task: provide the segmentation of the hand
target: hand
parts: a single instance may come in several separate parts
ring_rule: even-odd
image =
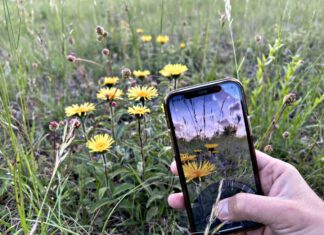
[[[259,174],[263,191],[266,196],[257,195],[244,193],[240,193],[219,202],[218,209],[218,218],[223,221],[237,221],[248,220],[263,223],[265,227],[255,230],[242,233],[248,235],[269,235],[273,234],[282,235],[317,235],[324,234],[323,226],[324,222],[324,203],[311,189],[296,169],[291,165],[280,160],[271,157],[257,150],[256,152]],[[168,201],[170,206],[177,209],[185,209],[184,201],[182,192],[169,195]],[[174,161],[171,165],[172,172],[177,175],[176,163]]]

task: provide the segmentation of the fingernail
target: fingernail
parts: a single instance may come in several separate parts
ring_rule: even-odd
[[[229,216],[228,201],[228,199],[223,199],[225,200],[220,201],[218,205],[217,216],[220,220],[228,220]]]

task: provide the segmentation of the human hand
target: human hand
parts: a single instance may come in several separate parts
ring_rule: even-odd
[[[281,235],[315,235],[324,234],[323,226],[324,222],[324,202],[315,194],[302,177],[295,167],[278,159],[273,158],[262,152],[256,150],[256,154],[261,185],[265,196],[244,193],[240,193],[219,202],[218,209],[218,218],[223,221],[239,221],[248,220],[264,224],[265,226],[259,229],[242,233],[248,235],[270,235],[274,234]],[[171,207],[178,209],[184,209],[185,205],[182,193],[171,194],[168,198],[168,202]],[[174,161],[171,165],[171,169],[174,174],[178,175],[176,164]]]

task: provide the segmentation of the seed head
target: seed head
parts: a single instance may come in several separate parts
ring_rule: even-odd
[[[297,94],[295,93],[289,93],[289,94],[285,96],[283,100],[284,104],[286,104],[288,106],[294,105],[293,104],[297,99]]]
[[[270,143],[268,146],[267,144],[264,148],[264,152],[269,154],[273,152],[273,147]]]
[[[255,40],[257,43],[261,43],[263,40],[262,36],[261,35],[257,35],[255,36]]]
[[[288,139],[290,135],[291,134],[287,131],[283,132],[282,136],[284,139]]]
[[[69,37],[68,40],[69,44],[73,45],[74,43],[75,45],[75,41],[73,37]]]
[[[38,64],[36,63],[32,63],[32,67],[35,71],[38,67]]]
[[[132,73],[130,69],[128,68],[123,68],[121,72],[122,73],[122,77],[125,79],[129,79],[130,78]]]
[[[104,38],[108,36],[108,32],[106,31],[104,31],[102,35]]]

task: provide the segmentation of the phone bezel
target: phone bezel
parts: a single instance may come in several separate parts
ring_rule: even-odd
[[[206,83],[200,84],[182,88],[172,91],[165,97],[164,102],[164,108],[168,127],[171,137],[172,148],[177,166],[181,187],[183,192],[184,200],[191,232],[196,232],[195,224],[193,219],[193,215],[188,192],[187,188],[187,184],[185,179],[181,161],[174,128],[171,121],[171,115],[169,107],[169,102],[171,98],[177,95],[183,95],[190,92],[196,92],[216,86],[220,84],[225,83],[232,82],[239,86],[240,90],[242,94],[242,107],[244,123],[246,130],[251,159],[255,182],[257,190],[256,194],[263,195],[259,176],[255,150],[251,134],[250,126],[248,118],[248,111],[246,103],[245,93],[242,85],[240,81],[234,78],[227,77],[227,78],[222,79]],[[254,228],[247,228],[235,229],[228,231],[223,232],[219,234],[226,234],[236,232],[249,230],[260,227],[261,225],[257,224]]]

